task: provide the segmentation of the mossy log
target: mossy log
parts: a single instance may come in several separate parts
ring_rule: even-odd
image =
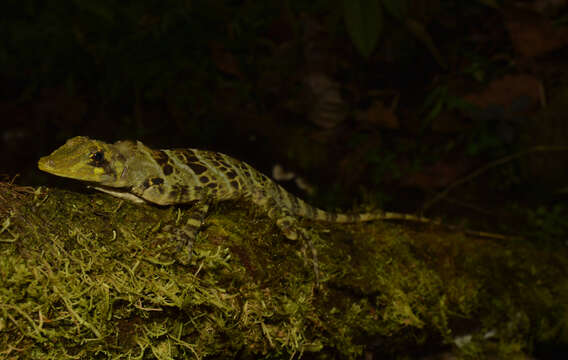
[[[566,250],[540,248],[525,240],[492,240],[470,237],[438,227],[382,222],[347,225],[301,222],[313,235],[311,242],[316,250],[321,281],[316,285],[313,268],[314,257],[310,247],[301,241],[290,241],[280,234],[274,223],[248,203],[227,202],[213,207],[197,240],[189,266],[173,261],[177,250],[163,230],[164,226],[183,224],[189,207],[162,207],[132,204],[104,194],[21,187],[1,182],[0,189],[0,357],[37,359],[94,358],[182,359],[191,358],[360,358],[366,355],[405,357],[448,351],[464,356],[483,357],[491,353],[504,358],[529,354],[534,343],[568,339],[567,319],[568,287]]]

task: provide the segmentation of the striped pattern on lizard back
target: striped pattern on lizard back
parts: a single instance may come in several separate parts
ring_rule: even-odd
[[[246,163],[221,153],[195,149],[174,149],[172,150],[152,150],[149,154],[161,171],[165,178],[172,180],[163,182],[158,181],[159,195],[153,202],[165,204],[180,204],[198,200],[205,196],[215,201],[243,199],[251,199],[260,206],[270,208],[275,207],[287,210],[290,215],[304,217],[312,220],[345,223],[367,221],[379,219],[400,219],[418,221],[422,222],[420,217],[408,214],[402,214],[380,211],[371,213],[345,214],[328,212],[314,207],[290,193],[269,178]],[[152,184],[151,179],[144,184]]]

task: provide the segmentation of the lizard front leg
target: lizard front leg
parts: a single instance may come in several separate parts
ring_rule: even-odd
[[[192,249],[209,209],[209,202],[205,199],[203,199],[194,204],[189,212],[189,217],[184,225],[178,226],[167,225],[163,230],[171,234],[177,245],[176,248],[177,250],[175,256],[176,260],[182,264],[187,265],[191,261]]]
[[[185,224],[179,224],[177,220],[175,225],[168,225],[163,228],[169,241],[176,244],[174,258],[182,264],[186,265],[190,263],[192,248],[194,243],[202,226],[209,209],[209,205],[212,199],[204,187],[193,187],[190,191],[186,188],[182,191],[173,187],[166,184],[162,178],[157,177],[149,177],[143,182],[137,186],[131,188],[130,191],[140,198],[152,203],[163,205],[178,204],[193,202],[191,209],[187,213],[189,217]],[[187,195],[184,199],[175,197],[172,201],[172,194],[183,195]]]

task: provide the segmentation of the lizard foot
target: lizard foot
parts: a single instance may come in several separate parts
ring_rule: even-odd
[[[175,259],[180,263],[187,266],[190,262],[192,255],[192,249],[195,242],[198,237],[202,222],[201,220],[190,218],[185,225],[181,226],[181,227],[169,225],[164,227],[164,231],[170,234],[170,238],[176,245],[176,251],[174,255]]]
[[[297,220],[290,216],[286,216],[276,220],[276,224],[280,230],[281,230],[285,237],[289,239],[290,240],[297,240],[298,238],[298,233],[297,229],[298,229],[296,222],[296,221]]]

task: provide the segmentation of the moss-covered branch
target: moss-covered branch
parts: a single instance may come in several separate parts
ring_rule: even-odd
[[[303,222],[313,235],[321,277],[319,289],[314,282],[311,250],[303,243],[286,240],[271,221],[248,204],[228,203],[214,207],[195,246],[191,263],[185,267],[174,261],[176,249],[162,228],[184,222],[187,208],[138,206],[104,195],[17,187],[0,183],[0,353],[8,357],[22,355],[26,358],[156,358],[161,359],[223,357],[256,358],[288,358],[308,353],[317,358],[357,358],[366,351],[378,354],[411,354],[452,349],[463,355],[479,356],[489,353],[505,356],[529,352],[533,341],[567,340],[568,294],[566,251],[539,249],[524,241],[510,242],[471,238],[432,227],[409,230],[406,225],[381,222],[341,226]]]

